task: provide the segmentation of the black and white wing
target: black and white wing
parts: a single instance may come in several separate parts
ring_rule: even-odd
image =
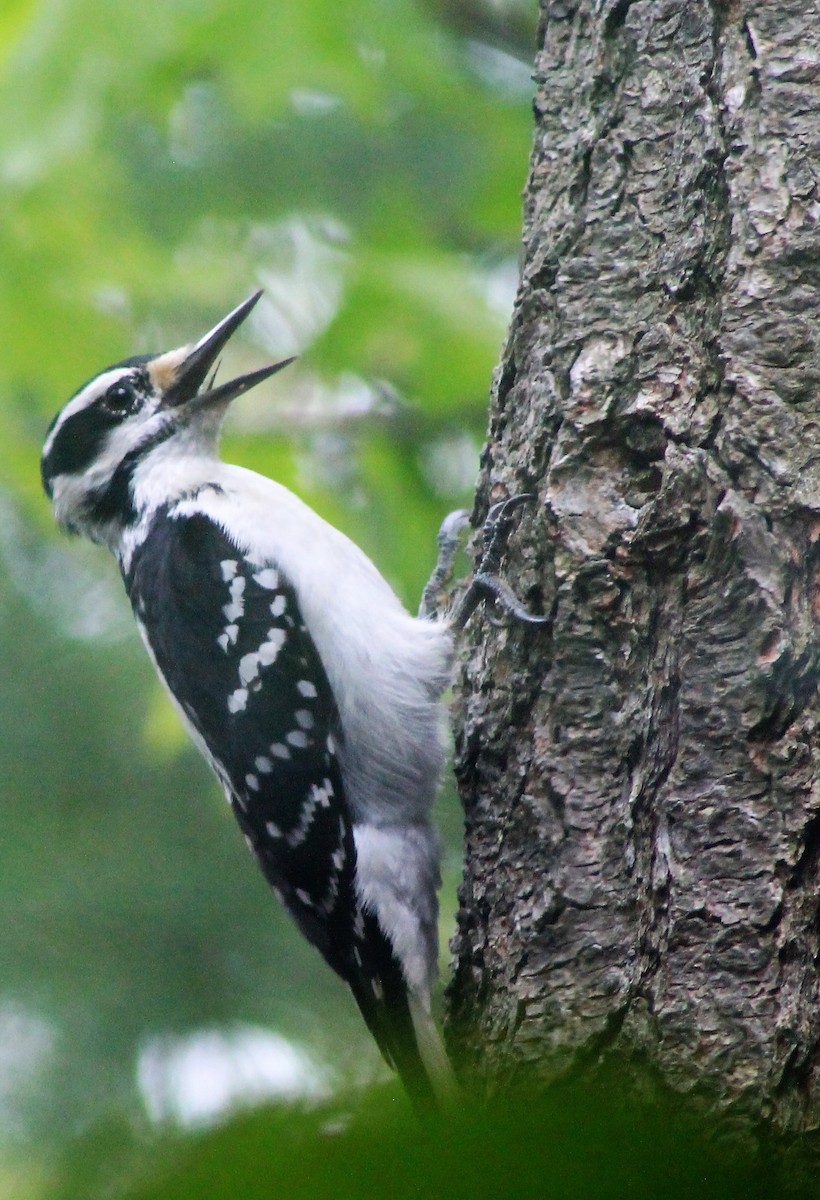
[[[417,1052],[402,969],[374,914],[364,911],[358,902],[355,881],[356,859],[351,817],[345,799],[338,754],[342,736],[337,710],[324,667],[303,623],[295,591],[275,562],[251,562],[214,521],[201,513],[177,517],[160,513],[134,554],[124,578],[141,631],[160,674],[191,727],[192,734],[225,787],[240,826],[264,873],[305,935],[350,986],[378,1045],[418,1094],[426,1085]]]

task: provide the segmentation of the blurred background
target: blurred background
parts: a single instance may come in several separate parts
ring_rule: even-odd
[[[299,363],[237,403],[225,437],[224,456],[282,480],[363,546],[412,609],[434,560],[437,525],[448,510],[470,502],[483,435],[489,385],[517,282],[520,200],[530,146],[535,0],[2,0],[0,13],[0,970],[0,1195],[36,1194],[35,1180],[67,1146],[114,1121],[134,1127],[203,1127],[239,1104],[281,1096],[319,1096],[382,1076],[378,1057],[346,992],[284,918],[250,859],[217,787],[184,736],[140,647],[115,568],[103,551],[59,537],[39,485],[39,452],[47,422],[73,391],[111,361],[192,341],[258,286],[266,296],[226,355],[223,378],[293,353]],[[442,913],[444,967],[460,866],[461,814],[450,786],[439,807],[447,851]]]

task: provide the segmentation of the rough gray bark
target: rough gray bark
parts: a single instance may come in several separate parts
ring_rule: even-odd
[[[525,260],[513,322],[495,384],[476,510],[481,518],[491,500],[522,490],[536,493],[507,554],[507,576],[527,603],[553,617],[547,631],[517,625],[497,633],[475,619],[468,628],[456,767],[467,818],[467,854],[450,998],[451,1038],[468,1069],[491,1090],[535,1078],[542,1082],[615,1051],[637,1051],[675,1088],[703,1085],[724,1103],[791,1129],[814,1127],[820,1117],[820,775],[816,737],[820,590],[820,242],[817,231],[820,130],[820,10],[804,0],[710,3],[700,0],[544,0],[537,62],[536,137],[525,207]]]

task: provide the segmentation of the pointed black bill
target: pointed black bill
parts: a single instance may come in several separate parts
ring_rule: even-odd
[[[262,295],[261,289],[234,309],[196,344],[179,367],[174,381],[163,395],[163,407],[194,409],[226,403],[282,369],[293,361],[292,357],[225,383],[216,388],[200,389],[226,343],[247,317]]]
[[[217,387],[196,394],[186,405],[186,412],[195,411],[205,407],[226,403],[254,387],[261,382],[280,371],[295,360],[294,356],[229,381]]]

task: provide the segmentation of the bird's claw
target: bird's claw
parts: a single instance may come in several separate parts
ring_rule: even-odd
[[[502,627],[507,623],[501,613],[527,624],[542,625],[549,622],[549,618],[529,612],[499,575],[502,559],[512,527],[512,518],[516,508],[536,498],[532,493],[520,493],[495,503],[490,508],[482,528],[483,547],[477,569],[452,617],[455,626],[462,629],[482,599],[488,602],[487,619],[493,627]]]
[[[509,618],[531,625],[548,624],[549,617],[530,613],[518,599],[510,587],[500,577],[501,562],[513,524],[513,513],[522,505],[535,499],[533,493],[519,493],[491,505],[482,527],[482,550],[477,568],[466,590],[450,615],[451,624],[461,629],[483,599],[487,605],[487,620],[495,627],[503,627]],[[456,510],[445,517],[438,534],[438,556],[435,568],[423,592],[419,613],[421,617],[432,618],[447,610],[447,591],[452,579],[453,567],[463,529],[470,523],[467,510]]]
[[[507,623],[495,610],[500,610],[517,620],[531,625],[541,625],[549,623],[549,617],[532,613],[524,607],[510,587],[501,579],[496,576],[479,573],[474,577],[473,584],[477,585],[483,594],[485,601],[492,605],[492,609],[488,608],[486,615],[490,624],[497,628],[504,627]]]

